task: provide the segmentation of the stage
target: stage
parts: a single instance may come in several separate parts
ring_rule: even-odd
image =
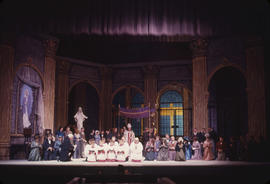
[[[0,161],[1,175],[2,175],[1,180],[4,183],[12,183],[16,180],[31,182],[35,183],[38,180],[43,183],[47,183],[53,181],[52,183],[65,183],[76,177],[86,178],[86,183],[108,182],[113,183],[155,183],[157,178],[168,177],[176,183],[182,182],[197,183],[197,182],[204,183],[260,183],[265,184],[270,181],[270,163],[247,162],[231,161],[187,161],[183,162],[169,161],[144,161],[139,163],[129,162],[85,162],[84,159],[75,159],[70,162],[44,161],[32,162],[25,160],[18,160]]]

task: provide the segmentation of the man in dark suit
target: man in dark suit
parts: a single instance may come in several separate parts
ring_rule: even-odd
[[[60,145],[61,150],[60,153],[60,161],[71,161],[71,157],[73,156],[74,150],[74,146],[72,144],[73,135],[71,134],[70,134],[64,138],[64,142]]]
[[[52,134],[48,134],[47,138],[45,138],[43,145],[44,156],[44,160],[52,160],[54,155],[53,153],[54,151],[54,142],[52,136]]]

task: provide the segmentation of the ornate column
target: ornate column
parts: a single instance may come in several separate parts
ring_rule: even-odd
[[[248,109],[248,133],[251,135],[258,136],[263,135],[261,136],[266,136],[266,109],[265,96],[264,61],[264,54],[263,41],[259,38],[253,37],[248,39],[246,42],[246,58],[247,70],[246,69],[247,76],[247,87]]]
[[[58,46],[58,40],[51,38],[44,40],[43,44],[44,46],[45,51],[44,80],[44,123],[45,129],[51,129],[54,133],[54,126],[55,96],[55,77],[56,63],[55,56]]]
[[[143,67],[144,79],[144,102],[146,106],[148,106],[150,102],[151,108],[155,108],[155,106],[157,95],[157,77],[159,73],[159,69],[158,66],[152,65],[147,65]],[[151,121],[150,123],[148,118],[145,123],[146,123],[147,127],[151,127]],[[155,123],[155,127],[157,128],[158,124],[156,123]],[[157,118],[155,118],[155,122],[157,121]]]
[[[102,80],[102,85],[100,101],[99,110],[99,118],[100,124],[99,122],[100,129],[107,129],[112,127],[112,85],[112,68],[104,67],[100,68],[100,69]]]
[[[193,70],[193,82],[192,86],[193,94],[193,128],[196,128],[200,130],[203,128],[207,128],[208,126],[208,111],[207,106],[208,100],[208,96],[207,71],[206,54],[208,43],[208,41],[204,39],[200,38],[201,39],[193,40],[191,43],[191,47],[193,54],[192,62]]]
[[[0,45],[0,95],[0,103],[1,101],[0,108],[0,160],[9,160],[10,136],[11,113],[11,99],[13,80],[13,70],[14,54],[14,50],[11,46],[5,45]]]
[[[56,71],[57,69],[56,78],[56,96],[55,100],[56,100],[55,122],[55,126],[54,127],[56,131],[60,126],[65,126],[68,122],[68,94],[69,90],[68,83],[69,78],[68,73],[71,64],[67,61],[58,59],[57,62]]]

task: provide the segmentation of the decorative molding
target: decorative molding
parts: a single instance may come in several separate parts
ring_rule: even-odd
[[[194,57],[205,56],[207,51],[208,45],[208,40],[203,38],[198,38],[200,39],[192,40],[190,44],[190,49],[192,50],[193,56]]]
[[[56,52],[58,48],[59,44],[59,40],[57,39],[51,39],[53,38],[49,39],[43,40],[43,44],[45,51],[45,55],[50,57],[54,57],[56,54]]]

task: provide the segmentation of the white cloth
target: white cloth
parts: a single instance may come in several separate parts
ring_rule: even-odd
[[[110,160],[115,160],[116,159],[116,155],[117,145],[116,144],[112,145],[111,146],[109,142],[109,145],[107,147],[107,159]]]
[[[127,143],[122,144],[124,145],[118,145],[117,148],[116,160],[119,161],[125,161],[129,154],[129,147]]]
[[[83,114],[83,112],[77,112],[74,117],[76,122],[77,122],[77,129],[80,130],[81,130],[81,129],[83,126],[83,121],[88,118],[88,117]]]
[[[97,161],[105,161],[107,158],[107,144],[105,143],[102,145],[98,145],[97,148]]]
[[[94,146],[87,144],[85,147],[85,156],[86,156],[88,161],[96,161],[97,149],[97,145],[95,144]]]
[[[133,161],[142,161],[143,159],[142,153],[143,149],[143,147],[141,143],[140,142],[136,144],[133,142],[132,142],[130,146],[130,160]]]

